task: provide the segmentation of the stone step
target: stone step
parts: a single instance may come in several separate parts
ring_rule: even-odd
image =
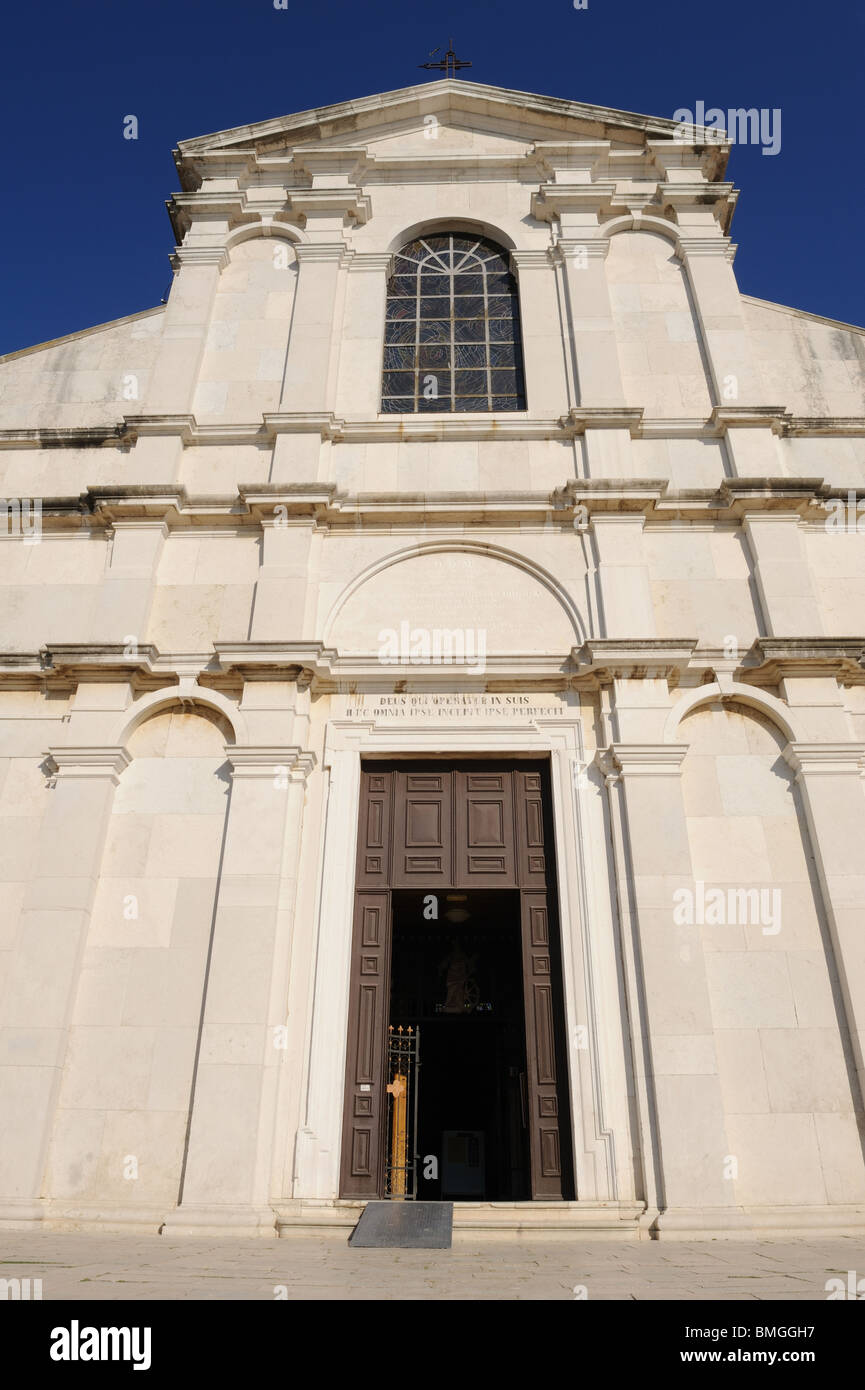
[[[648,1232],[640,1223],[646,1207],[640,1202],[453,1202],[453,1227],[454,1239],[485,1235],[533,1235],[543,1239],[579,1236],[585,1238],[636,1239],[648,1237]],[[278,1234],[283,1235],[337,1228],[352,1229],[360,1218],[366,1202],[341,1200],[334,1202],[299,1201],[281,1206],[277,1211],[276,1223]]]

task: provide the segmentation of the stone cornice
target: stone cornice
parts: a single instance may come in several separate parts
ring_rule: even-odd
[[[824,676],[833,678],[845,685],[865,683],[865,635],[858,637],[839,638],[815,637],[759,637],[742,657],[737,677],[741,682],[766,687],[774,687],[783,680],[801,677],[813,678]]]
[[[236,687],[238,681],[272,680],[293,682],[303,689],[313,682],[318,690],[351,689],[359,681],[371,686],[413,679],[444,686],[457,679],[483,687],[490,681],[523,683],[553,689],[595,689],[614,680],[666,679],[672,687],[695,687],[714,677],[769,688],[788,678],[830,677],[844,685],[865,684],[865,635],[846,638],[759,638],[742,657],[730,657],[724,650],[700,646],[695,638],[591,638],[568,653],[545,655],[526,653],[487,656],[482,672],[473,668],[476,663],[383,664],[376,653],[343,654],[319,641],[239,641],[214,643],[209,652],[161,654],[153,644],[144,644],[131,656],[121,644],[49,644],[37,652],[0,653],[0,683],[9,688],[70,689],[81,683],[127,683],[139,692],[179,685],[195,676],[200,686]]]
[[[758,638],[746,652],[732,658],[721,648],[711,648],[698,643],[696,639],[589,639],[571,653],[579,677],[591,676],[602,683],[615,679],[665,678],[673,684],[692,685],[726,672],[739,683],[768,688],[775,687],[783,678],[828,676],[846,685],[865,683],[865,640],[865,635],[843,639],[817,638]]]
[[[0,430],[0,449],[131,447],[142,437],[179,437],[184,447],[269,444],[281,434],[317,433],[323,441],[338,443],[466,440],[575,438],[589,428],[627,429],[633,438],[720,438],[731,428],[767,428],[779,436],[848,438],[865,435],[865,417],[797,417],[780,407],[716,407],[710,417],[679,418],[646,417],[642,407],[611,406],[607,407],[574,407],[557,418],[532,417],[528,412],[468,415],[384,415],[363,419],[346,419],[329,412],[266,412],[259,421],[200,424],[194,415],[128,415],[100,426],[49,428],[10,427]],[[295,249],[310,259],[335,259],[352,268],[382,271],[384,263],[376,256],[369,264],[357,263],[350,250],[329,244],[300,246]]]
[[[779,435],[785,433],[792,418],[790,412],[780,405],[768,405],[764,406],[714,406],[709,419],[721,435],[735,428],[767,428]]]
[[[609,157],[611,150],[611,141],[594,139],[560,140],[545,139],[534,142],[532,149],[538,169],[545,175],[555,175],[558,170],[576,170],[595,171],[600,163]]]
[[[180,246],[193,224],[199,221],[205,223],[214,219],[232,227],[254,219],[258,215],[257,210],[249,205],[247,194],[244,190],[198,190],[175,193],[165,203],[173,231],[178,244],[177,252],[184,248]]]
[[[42,427],[0,429],[0,448],[14,449],[128,447],[136,442],[136,433],[123,421],[97,426],[46,428]]]
[[[588,183],[543,183],[531,197],[531,215],[540,222],[550,222],[560,219],[563,213],[587,211],[600,211],[611,207],[616,194],[617,184],[615,179],[606,179]]]
[[[824,500],[832,495],[831,489],[819,478],[741,478],[724,479],[718,491],[719,499],[733,518],[741,519],[751,512],[763,514],[770,512],[803,514],[812,513],[825,517]]]
[[[38,654],[27,654],[27,665],[16,661],[15,654],[0,654],[0,676],[11,678],[38,675],[45,688],[65,688],[82,682],[129,683],[138,691],[159,689],[165,686],[177,684],[191,673],[200,674],[209,663],[214,664],[213,653],[197,654],[160,653],[153,644],[143,644],[131,654],[125,645],[117,643],[52,644],[42,647]]]
[[[638,437],[644,413],[642,407],[607,406],[589,407],[571,407],[566,415],[561,416],[558,422],[563,432],[572,437],[584,434],[586,429],[621,429],[628,430],[632,437]]]
[[[364,225],[372,215],[372,203],[369,197],[357,188],[340,186],[333,188],[314,188],[286,191],[286,205],[294,216],[306,217],[313,213],[324,213],[351,219],[357,225]]]
[[[592,675],[608,680],[619,678],[647,678],[672,680],[688,669],[697,646],[697,638],[685,639],[589,639],[579,648],[574,648],[570,654],[579,676]]]
[[[221,670],[227,674],[249,679],[266,674],[274,679],[302,680],[302,673],[315,682],[316,689],[333,690],[343,687],[352,688],[357,681],[375,685],[418,679],[428,684],[450,686],[456,678],[462,683],[476,684],[483,690],[492,679],[553,683],[563,689],[567,684],[569,660],[566,654],[545,656],[534,653],[518,653],[486,656],[482,670],[475,670],[475,662],[383,663],[375,652],[341,656],[338,651],[319,642],[249,642],[216,642],[214,646]]]
[[[320,526],[388,526],[396,523],[461,524],[495,518],[498,523],[533,524],[542,529],[584,530],[594,518],[607,514],[644,516],[651,523],[749,524],[755,519],[801,519],[826,525],[826,501],[835,494],[820,478],[725,479],[719,488],[672,489],[667,479],[639,478],[567,479],[560,488],[549,490],[518,490],[352,493],[340,490],[335,483],[315,482],[239,484],[236,492],[209,496],[190,496],[180,484],[94,485],[78,496],[40,499],[42,532],[108,528],[116,523],[164,521],[170,529],[195,527],[224,529],[272,522],[276,512],[285,524],[308,522]]]
[[[488,178],[515,176],[524,176],[525,171],[536,167],[528,141],[524,149],[498,154],[488,154],[469,152],[456,152],[436,153],[434,141],[430,140],[429,153],[383,154],[373,151],[366,152],[358,173],[365,182],[373,186],[377,183],[390,182],[394,173],[405,176],[407,182],[425,182],[452,181],[446,176],[451,169],[464,176],[473,173]]]
[[[86,676],[87,672],[97,669],[102,673],[113,671],[121,672],[127,679],[131,673],[138,671],[152,673],[159,658],[158,649],[152,644],[144,644],[136,647],[134,654],[129,654],[127,645],[119,643],[97,644],[51,643],[42,648],[40,654],[44,666],[54,671]]]

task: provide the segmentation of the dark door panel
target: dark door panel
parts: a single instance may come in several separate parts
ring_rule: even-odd
[[[513,775],[511,771],[485,771],[481,767],[477,770],[455,772],[456,886],[470,888],[492,887],[509,888],[516,886],[516,866],[513,805]]]
[[[395,772],[395,805],[393,887],[446,887],[452,884],[452,845],[453,773],[431,768],[429,772]]]

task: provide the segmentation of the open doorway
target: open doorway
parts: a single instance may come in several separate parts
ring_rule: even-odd
[[[342,1198],[423,1197],[447,1200],[570,1200],[573,1188],[563,990],[548,767],[528,760],[467,759],[462,762],[372,760],[361,768],[340,1187]]]
[[[521,953],[519,892],[505,890],[452,891],[435,893],[394,892],[389,1016],[391,1024],[420,1033],[417,1129],[417,1197],[427,1200],[527,1200],[530,1194],[529,1149],[526,1109],[526,1051]]]

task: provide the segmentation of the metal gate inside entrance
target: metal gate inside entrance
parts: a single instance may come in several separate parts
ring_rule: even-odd
[[[341,1175],[341,1196],[469,1200],[565,1199],[573,1195],[562,1019],[561,973],[547,770],[544,763],[457,762],[371,763],[362,766]]]

